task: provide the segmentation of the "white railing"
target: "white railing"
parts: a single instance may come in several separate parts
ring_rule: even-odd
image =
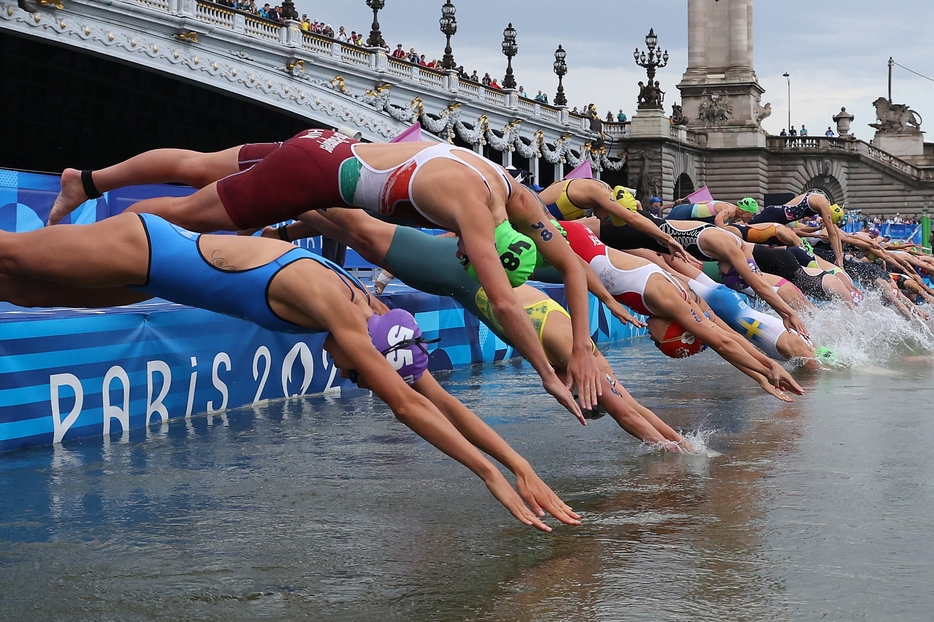
[[[387,57],[387,71],[391,74],[401,77],[408,78],[412,78],[413,72],[413,65],[406,61],[401,61],[392,57]]]
[[[359,65],[366,66],[370,66],[370,53],[364,49],[359,47],[341,43],[340,48],[340,57],[343,61]]]
[[[604,123],[603,127],[603,131],[606,136],[613,139],[624,138],[628,138],[630,135],[630,128],[631,126],[629,122],[623,123]]]
[[[558,122],[558,110],[549,106],[539,104],[539,116],[546,120]]]
[[[197,17],[207,22],[230,28],[234,27],[235,12],[229,9],[212,4],[207,4],[198,2],[195,9],[195,13]]]
[[[484,101],[502,107],[506,107],[507,103],[507,94],[499,90],[487,88],[483,87],[484,95]]]
[[[417,70],[418,81],[422,84],[426,84],[441,89],[445,88],[445,81],[446,75],[433,70],[422,67],[418,67]]]
[[[302,31],[301,43],[302,49],[324,55],[331,55],[332,51],[332,42],[329,38],[318,36],[312,33]]]
[[[460,81],[458,90],[459,94],[478,99],[481,97],[481,91],[483,88],[481,85],[471,82]]]
[[[518,98],[518,109],[523,112],[533,115],[537,115],[537,103],[523,98]]]
[[[151,7],[167,11],[171,8],[169,0],[131,0],[134,2],[142,5]]]
[[[294,59],[294,52],[288,49],[294,46],[306,54],[328,57],[342,63],[395,77],[393,81],[421,91],[426,96],[435,96],[448,100],[452,97],[475,101],[472,105],[489,114],[499,113],[513,117],[517,114],[525,118],[562,125],[565,131],[590,135],[587,119],[555,107],[497,89],[491,89],[477,83],[450,79],[446,72],[417,65],[401,59],[384,56],[383,52],[341,42],[318,34],[301,31],[295,21],[282,24],[243,11],[235,10],[208,0],[123,0],[136,6],[180,16],[190,21],[196,20],[215,26],[216,36],[226,38],[222,31],[238,33],[279,46]],[[628,124],[618,128],[607,127],[604,133],[615,138],[629,137]],[[110,4],[105,0],[101,0],[102,4]],[[456,86],[456,93],[450,92]]]
[[[269,40],[280,41],[280,26],[264,20],[250,16],[245,16],[245,33],[249,35]]]

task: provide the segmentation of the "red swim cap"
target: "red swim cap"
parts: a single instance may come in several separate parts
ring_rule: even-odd
[[[676,320],[672,320],[665,332],[661,341],[655,341],[656,346],[666,355],[673,358],[684,358],[699,353],[708,347],[697,338],[686,330]]]

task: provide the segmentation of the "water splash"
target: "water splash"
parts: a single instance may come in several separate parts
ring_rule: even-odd
[[[670,441],[665,441],[654,443],[643,442],[642,447],[649,451],[670,451],[689,455],[704,456],[710,458],[717,457],[723,454],[709,447],[708,440],[713,434],[715,430],[698,429],[686,432],[680,432],[686,443],[691,448],[688,452],[682,446]]]
[[[836,368],[864,368],[881,365],[898,358],[909,356],[934,356],[934,332],[928,324],[917,318],[909,319],[900,314],[897,310],[882,303],[882,295],[876,292],[870,291],[864,293],[864,298],[859,308],[855,311],[840,303],[830,303],[821,307],[806,320],[814,345],[830,348],[836,357]]]

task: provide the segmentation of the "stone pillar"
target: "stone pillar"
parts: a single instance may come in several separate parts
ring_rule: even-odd
[[[708,135],[707,146],[711,148],[752,147],[765,147],[765,134],[761,127],[761,120],[767,113],[760,98],[764,91],[758,83],[753,67],[753,47],[752,0],[688,0],[689,18],[689,66],[678,86],[681,93],[683,114],[687,121],[687,129],[705,131]]]
[[[729,9],[729,73],[738,74],[749,66],[748,51],[748,20],[745,0],[732,0]],[[733,76],[727,75],[728,80]]]
[[[696,76],[701,77],[706,74],[706,56],[707,18],[706,3],[691,1],[688,5],[688,67],[682,79],[686,82]]]

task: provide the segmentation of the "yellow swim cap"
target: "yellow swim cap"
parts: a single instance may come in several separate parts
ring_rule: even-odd
[[[623,186],[615,186],[612,191],[614,200],[618,203],[630,211],[635,212],[638,210],[637,202],[631,191],[627,188]]]
[[[836,224],[842,223],[845,218],[845,213],[842,207],[836,203],[831,205],[830,210],[832,222]]]

